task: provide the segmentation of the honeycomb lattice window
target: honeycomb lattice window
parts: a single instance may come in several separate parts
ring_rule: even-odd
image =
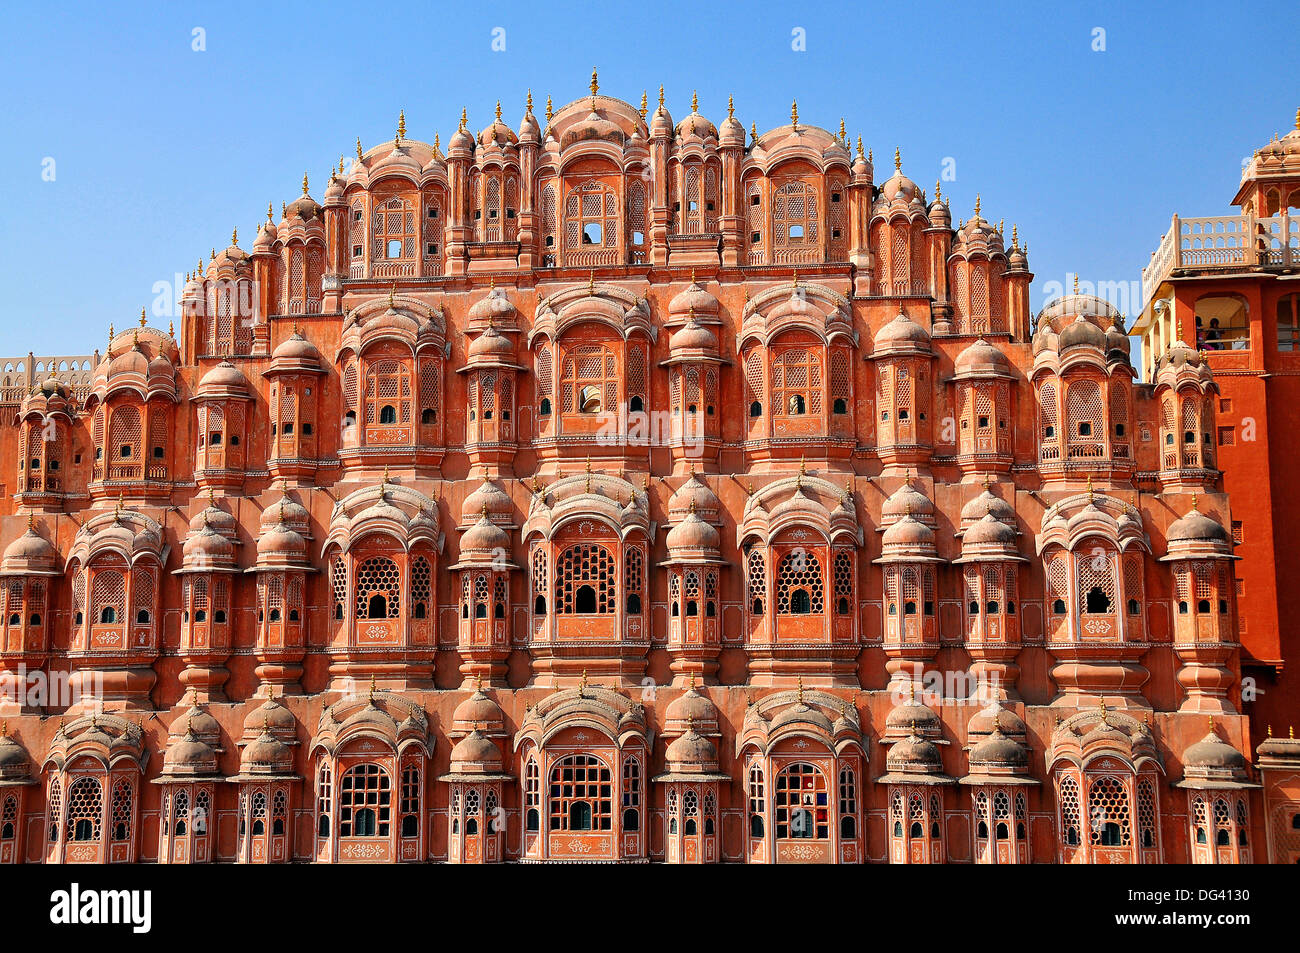
[[[1089,787],[1088,798],[1090,841],[1093,846],[1114,847],[1128,847],[1132,844],[1129,795],[1122,779],[1112,776],[1102,776],[1093,779]]]
[[[138,567],[132,570],[132,583],[133,619],[137,622],[149,622],[155,618],[155,582],[156,578],[154,570],[146,567]]]
[[[372,763],[354,765],[344,773],[339,783],[339,833],[341,837],[385,837],[389,835],[391,804],[391,784],[388,774],[380,765]]]
[[[331,573],[333,594],[335,605],[335,613],[337,617],[342,618],[341,610],[347,601],[347,578],[346,563],[342,556],[335,556],[332,562]]]
[[[1064,844],[1071,846],[1079,846],[1081,838],[1081,803],[1078,780],[1072,775],[1065,775],[1060,780],[1058,791],[1058,798],[1060,813],[1061,835]]]
[[[1056,388],[1055,384],[1048,382],[1043,385],[1039,392],[1040,430],[1040,436],[1045,443],[1040,447],[1040,456],[1045,460],[1055,458],[1055,448],[1050,448],[1046,442],[1055,443],[1059,437],[1058,424],[1058,414]]]
[[[385,557],[371,557],[363,562],[358,569],[356,585],[356,619],[386,618],[395,619],[399,617],[400,603],[400,570],[392,559]]]
[[[103,808],[103,799],[102,786],[96,778],[82,777],[73,782],[68,791],[68,810],[66,824],[66,840],[70,842],[96,841],[100,839]],[[52,812],[51,817],[58,816]]]
[[[556,612],[560,614],[591,613],[615,613],[616,566],[614,558],[605,547],[594,543],[580,543],[567,547],[556,560],[555,601]]]
[[[123,621],[125,612],[125,578],[122,572],[115,569],[102,569],[93,574],[93,582],[91,588],[91,608],[93,623],[111,623]]]
[[[1116,612],[1116,594],[1113,550],[1098,538],[1083,540],[1075,554],[1077,590],[1081,604],[1080,609],[1084,614],[1110,614]]]
[[[1070,384],[1066,392],[1066,404],[1068,427],[1067,440],[1071,457],[1089,457],[1102,455],[1098,448],[1104,434],[1103,419],[1104,411],[1100,389],[1096,381],[1082,380]]]
[[[634,546],[626,549],[624,557],[625,567],[624,582],[626,595],[641,598],[644,572],[644,556],[642,550],[638,547]]]
[[[795,762],[783,768],[776,777],[773,794],[776,834],[778,839],[802,839],[825,840],[829,839],[829,794],[825,777],[816,766],[805,762]]]
[[[547,552],[543,546],[538,545],[533,548],[532,559],[532,579],[534,595],[545,595],[547,591]]]
[[[112,823],[111,832],[112,840],[117,841],[129,840],[132,835],[134,792],[134,785],[129,778],[119,778],[114,785],[112,796]]]
[[[411,592],[412,609],[417,618],[423,618],[431,613],[431,585],[432,575],[430,563],[424,556],[416,556],[412,562],[411,575],[412,573]]]
[[[436,358],[422,357],[419,364],[419,399],[421,414],[421,422],[425,421],[425,414],[428,414],[428,422],[434,424],[438,422],[440,410],[441,386],[442,374],[440,361]]]
[[[550,815],[550,830],[555,831],[607,831],[612,829],[612,782],[610,769],[593,755],[575,754],[560,759],[551,770],[549,807]]]
[[[763,553],[756,548],[750,551],[747,558],[748,594],[751,612],[762,613],[766,604],[766,582],[765,559]]]
[[[799,549],[787,553],[778,565],[776,584],[776,605],[778,614],[821,614],[824,610],[824,587],[821,567],[816,555],[805,550]]]
[[[1157,843],[1156,797],[1153,781],[1149,778],[1140,778],[1137,784],[1137,802],[1138,826],[1140,845],[1145,848],[1154,848]]]
[[[840,550],[835,553],[834,570],[834,589],[836,597],[853,597],[853,558],[850,550]]]
[[[765,390],[764,386],[763,359],[761,352],[754,350],[745,357],[745,379],[748,392],[748,404],[758,403],[761,407],[764,398]]]

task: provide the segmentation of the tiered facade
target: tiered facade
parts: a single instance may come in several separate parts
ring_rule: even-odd
[[[1010,863],[1294,860],[1296,850],[1263,823],[1293,781],[1261,793],[1261,776],[1300,765],[1300,744],[1276,739],[1252,769],[1241,699],[1231,517],[1214,458],[1216,380],[1193,350],[1175,350],[1154,385],[1136,385],[1121,316],[1096,297],[1067,295],[1031,321],[1026,250],[980,213],[954,227],[948,206],[894,168],[880,183],[859,143],[798,121],[760,135],[729,115],[718,127],[693,108],[683,120],[600,95],[593,75],[591,95],[512,129],[498,118],[474,137],[463,120],[445,150],[398,134],[334,171],[319,203],[308,187],[242,249],[235,240],[189,276],[179,327],[117,332],[86,383],[52,368],[11,403],[0,444],[14,486],[3,521],[0,780],[0,862],[556,861]],[[74,701],[34,691],[49,682],[95,693]],[[1161,447],[1189,444],[1165,466]]]

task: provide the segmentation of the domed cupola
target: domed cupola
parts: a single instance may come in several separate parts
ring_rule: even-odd
[[[1083,314],[1078,314],[1074,320],[1066,325],[1059,335],[1059,349],[1062,354],[1074,347],[1090,347],[1104,352],[1107,344],[1106,333]]]
[[[273,372],[303,372],[316,373],[322,371],[322,358],[317,348],[295,327],[291,335],[273,349],[270,370]]]
[[[503,121],[500,100],[496,105],[495,117],[492,123],[481,131],[478,137],[478,144],[486,150],[503,150],[518,146],[519,139],[515,132]]]
[[[53,545],[36,531],[33,518],[29,517],[26,531],[7,546],[0,561],[0,575],[6,576],[45,575],[62,575],[58,552]]]
[[[743,125],[734,117],[734,100],[729,95],[728,104],[728,115],[720,127],[719,144],[721,148],[735,148],[744,149],[746,137]]]
[[[927,210],[927,215],[930,226],[934,228],[950,229],[952,224],[951,213],[949,206],[942,198],[940,182],[936,179],[934,197]]]
[[[891,218],[899,212],[910,216],[917,214],[924,216],[927,212],[923,195],[917,184],[901,172],[901,152],[895,149],[895,172],[877,189],[875,202],[872,211],[873,218]]]
[[[1209,732],[1199,741],[1189,746],[1183,753],[1184,780],[1179,786],[1194,786],[1190,782],[1201,782],[1198,787],[1213,787],[1218,786],[1234,788],[1249,780],[1245,755],[1219,737],[1211,716]]]
[[[721,504],[715,493],[701,480],[692,466],[689,472],[688,479],[675,490],[669,500],[668,511],[670,519],[675,521],[684,518],[689,512],[695,512],[700,518],[710,522],[716,522],[720,517]]]
[[[674,525],[667,534],[666,543],[670,558],[678,558],[692,556],[718,558],[719,554],[720,535],[718,530],[700,518],[693,509],[684,519]]]
[[[288,524],[285,512],[285,508],[282,504],[267,510],[278,514],[277,520],[273,525],[263,528],[257,543],[257,563],[259,567],[269,568],[275,566],[303,566],[307,561],[307,544],[305,538]]]
[[[683,144],[694,142],[707,144],[711,139],[716,143],[718,136],[718,131],[712,122],[698,113],[698,95],[693,93],[691,105],[691,113],[676,125],[676,135],[679,142]]]
[[[674,125],[671,115],[665,106],[664,93],[664,88],[660,86],[658,105],[653,116],[650,127],[652,138],[672,137],[674,130]]]
[[[525,145],[534,145],[540,142],[541,132],[538,122],[534,114],[531,90],[528,90],[525,113],[521,120],[518,138],[519,143]]]
[[[9,735],[7,722],[0,722],[0,786],[9,785],[24,785],[33,783],[31,776],[33,764],[28,752],[16,739]]]
[[[1187,514],[1170,524],[1166,534],[1168,553],[1162,560],[1231,557],[1233,545],[1230,535],[1224,526],[1212,517],[1199,511],[1195,494],[1193,494],[1192,507]]]
[[[471,327],[478,328],[481,324],[494,325],[499,328],[515,329],[519,311],[512,302],[504,289],[496,287],[494,282],[488,294],[473,304],[466,315]]]
[[[1016,524],[1015,508],[1007,501],[991,492],[990,483],[986,483],[982,492],[964,505],[960,514],[961,528],[958,535],[988,515],[1014,528]]]
[[[1009,359],[996,347],[981,337],[961,351],[956,360],[954,366],[955,373],[954,378],[966,379],[975,378],[998,378],[1009,379],[1013,376]]]
[[[494,481],[486,479],[464,499],[461,510],[462,523],[468,523],[479,518],[485,506],[490,517],[495,521],[509,522],[513,516],[512,503],[508,494]]]
[[[931,351],[931,338],[929,332],[900,310],[893,320],[883,325],[875,334],[873,340],[873,351],[878,355],[909,353],[923,353],[928,355]]]
[[[881,514],[881,526],[887,527],[908,516],[932,526],[935,522],[935,505],[928,497],[915,487],[909,474],[908,478],[883,502]]]
[[[695,314],[691,312],[685,325],[673,332],[669,342],[670,356],[684,359],[692,357],[716,356],[718,343],[716,334],[697,322]]]
[[[891,561],[907,560],[919,556],[929,558],[937,555],[934,530],[908,513],[884,530],[882,537],[882,558]]]
[[[667,323],[671,326],[688,321],[693,315],[700,324],[716,324],[720,310],[720,303],[717,297],[700,285],[693,274],[687,287],[672,298],[669,304]]]
[[[234,545],[231,539],[207,522],[203,522],[188,534],[183,545],[183,563],[186,568],[207,571],[213,569],[227,569],[235,567]],[[201,519],[208,511],[204,510],[199,514]]]
[[[308,177],[304,175],[302,183],[302,194],[285,208],[283,221],[292,225],[299,222],[304,225],[319,221],[321,217],[321,207],[310,194],[309,189]]]
[[[179,726],[173,726],[169,742],[164,754],[164,763],[162,774],[167,777],[215,775],[217,768],[217,753],[211,745],[199,736],[193,724],[194,711],[179,719]]]

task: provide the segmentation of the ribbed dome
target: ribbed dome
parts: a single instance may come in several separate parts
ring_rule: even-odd
[[[687,691],[669,703],[665,710],[665,723],[688,725],[693,724],[697,726],[715,724],[718,716],[717,710],[713,703],[692,685]]]
[[[293,771],[293,754],[291,748],[268,730],[263,730],[254,740],[244,747],[240,760],[242,772],[249,775],[266,774],[287,774]]]
[[[1063,352],[1073,347],[1084,346],[1094,347],[1100,350],[1105,350],[1106,344],[1106,335],[1104,331],[1083,315],[1079,315],[1060,332],[1059,339],[1059,350]]]
[[[211,525],[207,524],[201,527],[197,533],[191,533],[186,539],[183,546],[184,561],[187,565],[193,561],[207,560],[211,564],[229,563],[234,558],[234,547],[230,540],[224,535],[216,531]]]
[[[273,698],[268,698],[261,705],[249,712],[242,723],[245,737],[261,732],[265,729],[270,731],[282,740],[288,741],[296,738],[297,726],[296,719],[291,711]]]
[[[7,734],[7,725],[0,736],[0,780],[10,781],[24,779],[30,776],[32,765],[30,757],[24,747]]]
[[[1212,730],[1198,742],[1190,746],[1184,751],[1182,760],[1186,768],[1206,768],[1236,771],[1245,771],[1246,761],[1243,754],[1223,740]]]
[[[499,332],[490,324],[480,335],[471,342],[468,351],[468,357],[472,360],[476,359],[480,360],[489,359],[500,361],[510,361],[514,355],[514,343],[507,337]]]
[[[225,392],[234,391],[247,393],[248,385],[246,378],[232,362],[224,360],[203,375],[199,383],[196,393],[196,397],[203,397],[207,391]]]
[[[932,549],[935,544],[935,534],[933,529],[908,514],[906,514],[886,529],[882,537],[882,547],[905,549],[911,547],[922,549]]]
[[[990,734],[996,727],[1006,735],[1023,736],[1028,731],[1025,723],[1016,713],[1004,707],[999,700],[977,711],[970,719],[967,726],[968,735],[977,735]]]
[[[1010,362],[1001,351],[981,337],[962,351],[955,361],[955,373],[960,376],[1011,376]]]
[[[272,354],[272,365],[287,363],[320,365],[321,356],[317,348],[296,329],[289,337],[275,348]]]
[[[486,504],[489,516],[508,519],[512,510],[511,498],[495,483],[489,480],[485,480],[464,499],[461,510],[462,521],[466,522],[479,519]]]
[[[1014,547],[1016,543],[1017,533],[1012,527],[994,517],[991,513],[986,513],[982,518],[978,520],[966,530],[963,536],[963,546],[999,546]]]
[[[672,527],[666,536],[666,544],[669,551],[680,550],[717,550],[720,543],[720,535],[717,529],[700,518],[696,512],[690,512],[683,520]]]
[[[693,312],[689,316],[688,323],[673,333],[670,338],[670,352],[689,351],[717,352],[717,337],[714,332],[698,323]]]
[[[469,321],[475,324],[482,321],[497,322],[507,326],[512,324],[518,312],[515,306],[510,300],[504,289],[493,286],[489,291],[487,295],[472,305],[467,314]]]
[[[306,556],[307,547],[306,540],[285,522],[281,521],[264,531],[259,537],[257,544],[257,553],[259,557],[302,558]]]
[[[917,349],[929,349],[931,338],[929,333],[900,310],[893,320],[883,325],[873,338],[874,349],[878,350],[905,347]]]
[[[1171,524],[1168,529],[1167,540],[1170,545],[1180,542],[1206,542],[1228,544],[1231,540],[1228,532],[1219,522],[1204,514],[1194,507],[1191,511]]]
[[[52,572],[57,569],[58,552],[48,540],[36,533],[33,525],[29,523],[26,532],[10,543],[4,551],[0,566],[5,572]]]
[[[973,746],[969,754],[970,764],[1013,766],[1020,767],[1028,764],[1028,753],[1018,741],[1003,734],[1000,728],[995,728],[987,738]]]
[[[780,712],[771,722],[770,734],[775,734],[778,729],[794,725],[809,725],[824,732],[828,735],[832,734],[833,728],[831,720],[818,709],[812,707],[802,702],[797,702]]]
[[[472,730],[476,727],[484,731],[503,730],[504,722],[504,713],[498,704],[480,689],[458,705],[453,712],[453,723],[461,730]]]
[[[1015,511],[1010,503],[995,495],[986,487],[983,492],[964,505],[960,514],[962,523],[966,524],[981,519],[986,515],[991,515],[996,519],[1009,525],[1015,524]]]
[[[466,771],[472,769],[482,772],[498,771],[502,768],[503,760],[498,745],[476,728],[471,733],[458,741],[452,750],[450,758],[454,770]]]
[[[187,731],[185,735],[169,744],[165,752],[163,774],[168,775],[194,775],[215,773],[217,766],[217,757],[215,751],[206,743],[202,741],[191,731]]]
[[[933,518],[935,510],[932,501],[911,484],[910,479],[893,492],[882,504],[882,522],[889,523],[910,514],[928,522]]]
[[[711,740],[692,729],[688,729],[687,732],[677,738],[668,745],[665,755],[665,759],[670,770],[697,771],[716,771],[718,767],[718,757],[716,747]]]
[[[936,745],[913,732],[906,737],[894,743],[889,750],[886,760],[887,765],[891,770],[896,768],[907,769],[936,769],[942,766],[941,756]]]
[[[508,533],[491,521],[485,511],[479,520],[462,535],[460,548],[462,553],[477,552],[510,552],[510,539]]]

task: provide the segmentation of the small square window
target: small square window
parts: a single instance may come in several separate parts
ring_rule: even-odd
[[[751,206],[760,206],[760,195],[755,194],[751,196]]]
[[[1244,543],[1244,537],[1243,522],[1238,520],[1232,520],[1232,536],[1234,543],[1239,544]]]
[[[438,251],[439,246],[435,243],[428,243],[426,246],[426,254],[429,256],[437,256],[439,252]]]
[[[362,245],[354,245],[352,251],[352,256],[355,258],[360,258],[362,255]]]
[[[753,232],[751,235],[751,244],[758,244],[761,239],[761,234],[758,232]]]
[[[427,218],[432,219],[438,219],[438,209],[434,207],[427,208]]]
[[[837,192],[832,192],[831,197],[831,203],[839,203],[841,200],[841,193]]]
[[[1230,426],[1228,427],[1218,427],[1218,442],[1220,446],[1228,446],[1235,445],[1235,428]]]
[[[356,210],[353,214],[353,221],[362,221],[363,215],[360,210]]]

